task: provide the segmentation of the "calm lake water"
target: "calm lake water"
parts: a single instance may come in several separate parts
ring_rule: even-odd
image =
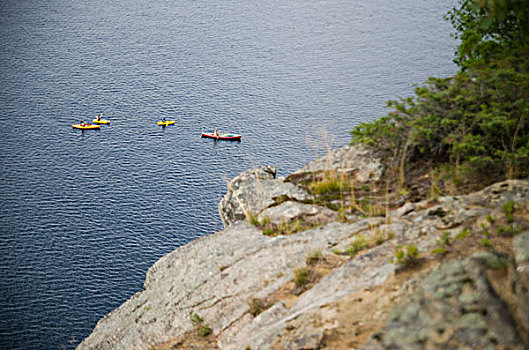
[[[417,0],[321,0],[259,1],[183,0],[179,1],[103,0],[2,0],[0,6],[0,118],[2,125],[0,132],[0,272],[0,349],[48,349],[71,348],[89,334],[98,320],[141,289],[146,271],[159,258],[191,240],[222,229],[216,206],[226,190],[225,180],[256,165],[275,164],[280,175],[288,175],[330,145],[337,148],[350,142],[349,131],[359,123],[384,115],[386,100],[411,95],[414,83],[421,83],[429,76],[447,76],[454,73],[453,52],[456,42],[450,38],[451,28],[441,17],[455,1]],[[113,122],[97,131],[73,130],[71,124],[82,119],[90,120],[100,112]],[[217,142],[199,137],[201,132],[215,129],[243,134],[242,142]],[[164,129],[155,124],[164,115],[177,123]]]

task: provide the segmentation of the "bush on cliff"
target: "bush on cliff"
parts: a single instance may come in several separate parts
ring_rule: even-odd
[[[415,89],[415,96],[398,101],[389,101],[387,105],[393,109],[388,115],[374,122],[361,124],[352,131],[352,143],[365,143],[392,152],[393,167],[400,176],[401,187],[404,181],[404,164],[415,161],[426,160],[434,166],[445,164],[451,169],[486,183],[509,178],[521,178],[529,175],[529,2],[522,0],[460,0],[460,6],[450,11],[446,16],[456,30],[455,37],[461,40],[455,60],[459,67],[457,75],[447,78],[429,78],[425,85]]]

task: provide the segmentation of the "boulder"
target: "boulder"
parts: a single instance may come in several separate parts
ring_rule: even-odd
[[[432,272],[421,282],[419,288],[409,302],[395,307],[390,312],[388,321],[380,341],[383,349],[420,349],[457,348],[488,349],[491,345],[495,348],[525,349],[524,343],[510,314],[507,310],[504,302],[495,292],[486,272],[499,266],[507,266],[508,262],[507,257],[489,252],[479,252],[464,260],[455,259],[445,264],[439,269]],[[374,348],[370,345],[364,349]]]
[[[338,213],[325,207],[297,202],[288,201],[266,209],[259,214],[258,218],[261,222],[267,219],[274,225],[279,225],[283,223],[289,223],[298,220],[309,226],[319,226],[336,220]]]
[[[270,166],[263,166],[246,171],[232,179],[228,184],[228,191],[218,205],[219,213],[225,228],[236,221],[245,220],[249,214],[253,215],[257,215],[266,208],[276,204],[278,200],[284,201],[285,200],[306,201],[312,198],[307,192],[300,187],[294,184],[275,179],[276,169]]]
[[[286,181],[297,183],[319,180],[330,172],[334,174],[344,174],[348,176],[356,182],[363,183],[380,179],[385,169],[384,164],[382,159],[383,155],[370,147],[362,145],[356,145],[352,146],[346,146],[330,151],[327,155],[309,163],[287,177]]]

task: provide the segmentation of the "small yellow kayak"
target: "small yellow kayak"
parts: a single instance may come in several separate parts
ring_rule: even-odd
[[[73,124],[72,127],[76,129],[86,130],[89,129],[100,129],[100,125],[88,124],[82,124],[84,125],[78,124]]]
[[[172,125],[176,122],[173,120],[169,120],[167,121],[158,121],[157,125],[158,124],[160,126],[165,126]]]
[[[110,120],[102,119],[93,119],[92,121],[93,123],[102,124],[110,124]]]

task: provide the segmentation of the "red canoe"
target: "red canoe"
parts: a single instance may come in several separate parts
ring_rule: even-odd
[[[211,138],[219,140],[239,140],[241,139],[241,135],[233,134],[219,134],[215,135],[214,133],[202,133],[202,137],[209,138]]]

